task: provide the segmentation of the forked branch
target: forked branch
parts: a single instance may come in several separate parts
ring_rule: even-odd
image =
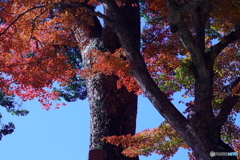
[[[237,86],[240,82],[240,77],[237,78],[237,79],[230,84],[224,87],[223,92],[226,92],[227,94],[227,96],[226,96],[221,104],[219,112],[217,116],[216,117],[217,126],[220,127],[227,121],[227,118],[231,111],[238,101],[239,97],[240,98],[239,94],[240,90],[239,89],[238,94],[232,94],[232,89]]]

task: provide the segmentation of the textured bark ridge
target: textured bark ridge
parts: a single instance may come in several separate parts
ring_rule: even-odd
[[[125,157],[121,154],[122,148],[108,144],[106,144],[98,139],[105,136],[115,135],[130,134],[128,133],[134,134],[135,130],[137,99],[136,95],[130,93],[124,89],[116,89],[116,83],[117,77],[113,76],[98,75],[94,78],[87,81],[88,85],[89,102],[90,106],[91,122],[91,140],[90,149],[102,149],[106,152],[106,156],[108,160],[119,159],[131,159],[129,158]],[[121,94],[124,93],[124,96]]]
[[[116,84],[118,78],[114,75],[109,76],[101,74],[98,74],[97,76],[89,78],[86,81],[90,110],[91,119],[90,126],[91,133],[90,138],[90,150],[97,149],[101,149],[105,151],[105,160],[138,160],[138,157],[133,158],[125,157],[122,153],[121,155],[122,150],[121,146],[115,146],[101,141],[98,139],[105,136],[120,135],[131,134],[135,134],[136,123],[137,105],[137,96],[133,93],[129,93],[125,88],[117,89]],[[91,58],[87,57],[85,54],[91,52],[91,49],[95,49],[103,51],[109,51],[113,52],[120,47],[120,43],[118,42],[117,37],[111,29],[112,28],[106,27],[102,28],[97,18],[96,17],[92,17],[94,21],[95,25],[89,25],[82,20],[79,28],[75,30],[75,36],[78,42],[80,47],[84,65],[85,68],[91,67],[92,63]]]
[[[220,156],[210,157],[210,151],[219,152],[234,152],[232,148],[221,140],[220,135],[220,129],[225,122],[233,107],[237,102],[237,97],[230,95],[226,97],[220,107],[220,111],[218,115],[214,117],[212,107],[213,85],[213,66],[214,58],[229,44],[238,39],[240,34],[240,30],[237,30],[224,37],[223,40],[213,47],[211,47],[209,51],[205,51],[204,40],[205,31],[204,28],[208,14],[209,9],[211,6],[210,0],[195,0],[189,1],[184,5],[178,5],[175,0],[167,0],[168,13],[171,31],[177,34],[185,47],[190,53],[192,59],[195,82],[195,94],[194,107],[195,113],[191,119],[186,119],[167,98],[151,78],[147,70],[139,49],[135,44],[134,37],[131,33],[132,31],[127,22],[128,18],[124,16],[113,0],[101,0],[107,7],[108,11],[115,15],[112,19],[114,21],[107,22],[114,30],[117,35],[122,46],[132,67],[131,72],[132,75],[136,80],[142,90],[157,110],[180,135],[192,149],[197,160],[237,160],[237,157],[233,156]],[[184,16],[188,15],[189,13],[194,20],[192,22],[192,30],[189,29],[184,20]],[[138,16],[133,13],[132,15]]]

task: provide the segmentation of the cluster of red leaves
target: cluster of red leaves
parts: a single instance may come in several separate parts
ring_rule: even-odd
[[[11,1],[6,3],[2,2],[3,9],[0,13],[0,17],[4,17],[4,22],[0,27],[0,41],[2,42],[0,46],[0,65],[1,75],[0,84],[5,87],[2,90],[9,94],[14,94],[18,96],[23,100],[30,100],[36,97],[38,97],[45,109],[49,109],[51,105],[50,100],[53,100],[57,98],[56,94],[48,90],[55,81],[62,83],[62,85],[67,84],[69,80],[77,71],[71,68],[71,65],[67,63],[67,58],[64,53],[67,49],[62,46],[68,46],[73,47],[77,45],[73,43],[73,38],[71,34],[71,28],[69,24],[74,25],[71,15],[66,12],[61,13],[58,11],[53,12],[54,16],[49,14],[53,6],[51,3],[56,3],[59,1],[39,1],[39,4],[35,1]]]
[[[110,75],[114,74],[118,76],[120,78],[117,82],[117,88],[121,88],[124,85],[129,92],[134,92],[138,94],[142,93],[139,87],[133,77],[129,75],[130,66],[128,62],[128,60],[124,60],[122,59],[126,56],[122,48],[116,50],[113,54],[109,52],[102,52],[98,50],[92,50],[87,56],[92,59],[92,64],[93,64],[91,68],[87,68],[83,70],[80,72],[81,76],[85,77],[86,78],[102,73],[106,75]]]
[[[150,130],[147,129],[141,132],[134,135],[130,135],[130,134],[122,136],[113,136],[101,138],[102,141],[116,145],[121,145],[124,149],[122,153],[127,156],[130,157],[135,157],[139,155],[149,156],[152,152],[153,153],[159,154],[163,156],[160,160],[167,160],[176,153],[179,147],[185,148],[186,149],[190,149],[181,138],[173,129],[168,123],[164,122],[158,127]]]
[[[191,101],[184,104],[187,106],[187,107],[183,113],[186,114],[190,112],[191,111],[192,111],[194,103],[194,101]],[[181,100],[180,103],[182,102]]]

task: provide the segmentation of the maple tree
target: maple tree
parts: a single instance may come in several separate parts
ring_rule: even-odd
[[[204,122],[207,118],[201,118],[205,113],[207,106],[213,109],[209,112],[213,112],[215,123],[221,119],[221,125],[224,125],[221,130],[221,139],[239,152],[239,126],[234,124],[235,120],[234,115],[239,112],[239,106],[238,102],[239,96],[239,41],[237,40],[239,36],[239,28],[236,28],[239,18],[239,5],[237,1],[226,2],[212,1],[204,1],[203,4],[188,15],[181,17],[181,4],[190,5],[186,2],[180,2],[168,1],[168,4],[163,2],[145,0],[143,7],[143,13],[149,24],[143,34],[143,52],[146,64],[153,80],[157,83],[160,89],[165,92],[166,97],[176,92],[185,89],[184,97],[188,96],[195,97],[195,101],[187,102],[186,104],[187,108],[184,113],[189,113],[190,124],[196,127],[208,128],[207,126],[210,121]],[[126,148],[123,153],[129,156],[144,155],[148,155],[153,152],[163,155],[162,159],[168,159],[181,147],[191,149],[175,131],[168,127],[169,123],[164,122],[157,128],[150,131],[144,131],[135,135],[117,136],[106,137],[101,139],[116,145],[122,145]],[[198,46],[203,54],[203,61],[199,63],[200,57],[193,57],[201,55],[196,53]],[[201,159],[202,155],[197,155],[195,150],[195,158],[190,154],[190,159]],[[211,98],[211,104],[204,107],[204,102],[207,102],[207,98]],[[224,26],[219,22],[219,19],[225,19]],[[226,15],[226,10],[231,8],[231,12]],[[227,116],[233,108],[232,115]],[[214,41],[218,41],[217,45],[213,45]],[[206,71],[201,67],[206,65]],[[171,18],[173,23],[177,23],[171,26]],[[211,91],[208,96],[206,91]],[[205,76],[209,76],[209,79],[205,79]],[[212,129],[215,124],[211,124]],[[207,83],[212,83],[208,86],[207,87]],[[185,46],[181,45],[182,41]],[[199,103],[196,99],[201,100]],[[197,144],[198,149],[201,147]],[[204,86],[206,90],[203,92]],[[213,135],[213,132],[208,133]],[[181,41],[178,39],[179,35]],[[185,103],[181,101],[178,103]]]
[[[109,160],[121,159],[128,160],[138,160],[138,157],[127,157],[120,153],[122,152],[122,146],[116,146],[102,142],[100,139],[103,136],[113,135],[134,134],[136,126],[137,100],[137,96],[133,92],[129,92],[123,87],[119,90],[116,85],[118,77],[114,75],[105,75],[99,72],[95,75],[89,72],[90,76],[86,78],[86,82],[89,100],[91,118],[90,143],[90,150],[97,149],[101,149],[105,151],[105,158]],[[75,31],[76,40],[79,42],[79,48],[80,48],[84,66],[87,71],[95,65],[94,59],[100,56],[99,54],[106,51],[110,54],[114,53],[121,45],[113,29],[106,24],[102,26],[97,18],[87,15],[86,16],[94,22],[94,25],[88,23],[83,20],[79,21],[79,27]],[[133,29],[137,27],[139,23],[134,23],[139,19],[129,17],[127,21],[129,25],[133,26],[132,29],[134,34],[139,31]],[[127,5],[120,10],[124,13],[133,12],[132,8]],[[104,14],[110,18],[115,16],[104,7]],[[125,3],[131,4],[133,0],[129,0]],[[89,7],[91,13],[94,9]],[[80,75],[84,75],[82,71]],[[77,20],[81,19],[79,16]]]
[[[58,0],[46,1],[11,1],[2,4],[6,10],[1,10],[0,16],[4,17],[0,37],[1,41],[6,43],[1,44],[1,68],[2,74],[1,83],[5,92],[9,94],[13,93],[27,100],[38,97],[47,110],[51,104],[44,99],[55,99],[59,96],[58,92],[49,93],[42,87],[51,87],[53,81],[58,81],[69,85],[69,79],[75,75],[79,74],[91,80],[103,73],[107,75],[118,75],[117,87],[125,86],[129,91],[134,91],[138,94],[142,92],[146,95],[158,111],[166,120],[161,126],[151,132],[147,131],[133,136],[128,135],[122,137],[102,138],[113,144],[122,144],[124,148],[131,147],[123,152],[130,157],[141,154],[146,155],[153,151],[164,155],[163,159],[168,158],[175,153],[178,147],[191,148],[194,156],[190,155],[192,159],[204,160],[213,159],[236,159],[236,157],[211,157],[209,152],[228,152],[239,151],[239,127],[235,125],[232,116],[240,111],[238,102],[240,85],[239,68],[239,38],[240,34],[239,23],[239,5],[237,0],[228,1],[210,0],[168,0],[164,1],[154,0],[141,1],[142,15],[148,19],[148,25],[142,35],[142,49],[140,53],[140,24],[138,20],[133,23],[129,23],[129,18],[136,20],[140,18],[140,10],[139,1],[110,0],[88,1],[62,1]],[[99,33],[100,28],[96,16],[103,19],[105,24],[113,29],[116,34],[122,49],[118,49],[114,54],[102,45]],[[83,53],[84,72],[71,68],[64,53],[66,45],[72,47],[78,46]],[[194,97],[194,101],[186,103],[186,111],[187,117],[180,113],[171,102],[171,94],[185,88],[184,96]],[[94,5],[103,4],[106,14],[94,11]],[[94,90],[94,80],[87,85]],[[74,41],[73,35],[75,35],[77,43],[68,43]],[[36,81],[32,78],[41,77]],[[169,142],[165,137],[171,138]]]
[[[3,71],[13,77],[10,77],[8,85],[15,85],[11,88],[7,87],[8,94],[14,93],[24,100],[29,100],[38,97],[44,108],[48,110],[52,104],[51,100],[58,100],[60,96],[69,101],[73,101],[86,98],[86,86],[88,91],[89,104],[91,112],[91,128],[90,149],[101,148],[105,150],[107,160],[114,159],[138,160],[138,157],[132,158],[126,157],[121,154],[123,148],[104,143],[98,139],[102,136],[129,134],[135,134],[137,103],[137,96],[133,93],[129,93],[125,88],[117,89],[116,84],[117,76],[108,76],[101,74],[92,78],[88,78],[86,82],[82,81],[82,77],[78,75],[78,70],[82,67],[77,63],[81,63],[81,58],[89,59],[83,63],[85,67],[90,64],[91,57],[85,58],[86,52],[84,48],[92,47],[100,49],[104,44],[104,48],[113,52],[120,44],[116,38],[112,39],[111,37],[116,37],[110,27],[103,27],[98,24],[92,24],[99,21],[88,14],[89,10],[93,10],[96,3],[93,1],[79,1],[21,1],[17,2],[11,1],[2,4],[3,8],[1,15],[3,18],[1,37],[4,42],[3,48],[10,54],[19,54],[19,57],[15,57],[18,64],[9,65],[12,69],[5,65],[5,70]],[[104,40],[103,45],[96,45],[91,43],[92,38]],[[81,35],[86,35],[83,39],[75,40],[76,34],[79,30],[83,31]],[[74,49],[77,48],[81,50],[82,58],[79,53],[69,51],[70,48]],[[60,89],[52,87],[53,82],[60,82]],[[15,34],[11,34],[11,30],[18,31],[20,35]],[[97,37],[103,32],[105,38]],[[19,46],[28,46],[28,47],[19,49]],[[57,103],[55,108],[58,109],[60,104]],[[88,34],[90,29],[94,34]],[[15,47],[9,46],[15,42]],[[39,81],[34,81],[37,77]],[[14,75],[19,74],[19,76]]]

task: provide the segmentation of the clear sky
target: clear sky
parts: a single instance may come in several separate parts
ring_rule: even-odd
[[[37,101],[24,102],[24,108],[31,112],[25,117],[19,117],[13,116],[5,112],[1,106],[0,112],[3,114],[3,124],[11,121],[15,124],[16,128],[14,132],[10,135],[4,136],[0,142],[0,151],[1,153],[0,158],[3,160],[87,160],[89,144],[89,123],[90,117],[88,104],[87,100],[67,103],[67,106],[63,106],[59,109],[52,109],[48,111],[41,109],[42,108]],[[137,133],[147,128],[155,128],[164,120],[157,111],[151,104],[146,97],[139,96],[137,123]],[[170,160],[188,159],[187,150],[181,150]],[[185,108],[177,103],[181,99],[183,99],[180,94],[176,94],[174,102],[182,112]],[[140,160],[157,160],[161,158],[159,155],[154,155],[148,157],[140,156]],[[240,121],[238,117],[238,125]]]

